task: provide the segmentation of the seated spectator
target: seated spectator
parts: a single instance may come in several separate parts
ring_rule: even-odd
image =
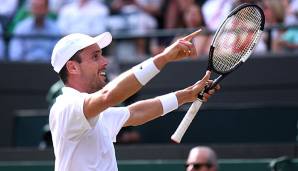
[[[298,0],[293,0],[291,1],[290,2],[290,3],[288,7],[287,14],[285,21],[285,24],[289,25],[293,25],[298,24]]]
[[[282,35],[280,43],[281,47],[282,46],[285,51],[292,52],[298,52],[298,28],[293,28],[288,30]]]
[[[263,0],[263,8],[266,20],[265,21],[265,26],[269,27],[272,26],[283,25],[285,20],[286,12],[286,5],[284,2],[284,0],[283,1],[279,0]],[[267,43],[270,39],[269,40],[269,36],[271,36],[271,46],[271,50],[274,52],[281,52],[281,48],[279,42],[281,40],[281,36],[284,32],[285,30],[283,29],[275,28],[273,29],[272,30],[271,35],[265,35],[265,40]]]
[[[164,16],[165,17],[164,22],[164,28],[169,29],[177,28],[181,28],[185,27],[185,23],[183,21],[183,16],[187,10],[188,9],[189,9],[191,5],[195,4],[197,5],[199,4],[196,4],[195,0],[173,0],[168,2],[168,6],[166,8]]]
[[[2,26],[0,22],[0,61],[3,61],[4,59],[5,53],[4,55],[5,49],[5,45],[3,39],[3,35]]]
[[[196,29],[200,29],[198,28],[204,29],[206,25],[205,24],[204,18],[202,14],[200,6],[192,0],[188,0],[184,6],[178,8],[182,8],[182,19],[180,22],[180,24],[175,26],[175,27],[179,28]],[[193,39],[193,44],[194,42],[197,52],[197,56],[192,58],[197,60],[200,56],[208,54],[211,41],[210,36],[206,34],[203,33]],[[152,40],[151,46],[151,50],[153,54],[157,54],[161,52],[168,45],[163,43],[168,39],[158,40],[161,41],[159,42],[158,43],[156,39],[154,43]],[[178,5],[179,4],[183,4],[182,0],[177,0]],[[174,40],[175,40],[180,37],[175,37]],[[173,0],[172,3],[174,3]]]
[[[124,31],[128,33],[138,34],[142,34],[148,32],[149,30],[156,29],[158,25],[156,17],[157,17],[162,4],[162,0],[146,0],[148,1],[140,0],[114,0],[112,3],[112,11],[118,15],[111,16],[109,23],[110,28],[113,32],[117,32]],[[132,62],[139,61],[143,60],[148,57],[146,50],[146,43],[145,39],[139,39],[119,41],[115,44],[115,54],[112,55],[116,56],[121,62]]]
[[[193,148],[192,148],[189,153],[185,166],[186,167],[186,171],[199,171],[204,170],[213,171],[217,171],[218,169],[217,157],[216,154],[211,148],[202,146],[198,146]]]
[[[57,22],[59,28],[62,34],[78,33],[82,33],[92,35],[96,35],[106,31],[107,19],[109,14],[109,10],[106,5],[102,3],[97,0],[78,0],[63,6],[58,15],[58,19]]]
[[[151,29],[153,29],[157,28],[157,23],[156,19],[153,15],[157,15],[162,3],[162,0],[149,0],[145,1],[139,0],[114,0],[111,7],[114,12],[120,15],[120,17],[125,21],[125,25],[121,28],[134,33],[143,33]],[[113,25],[111,25],[111,26],[113,30]]]
[[[16,37],[13,37],[9,44],[9,57],[11,61],[36,61],[49,62],[50,60],[51,52],[56,42],[56,39],[43,36],[57,36],[59,33],[55,22],[50,19],[46,18],[48,11],[48,0],[31,0],[30,4],[32,16],[28,17],[19,23],[16,27],[13,33]],[[28,36],[30,37],[23,37]]]
[[[202,12],[206,22],[207,28],[213,31],[217,30],[221,23],[227,16],[231,10],[233,6],[233,1],[235,0],[208,0],[203,4],[202,8]]]
[[[290,28],[281,35],[281,39],[279,43],[279,44],[282,48],[284,51],[293,52],[298,52],[298,27],[296,26],[297,27],[292,27]],[[292,18],[291,24],[298,24],[298,6],[293,7],[295,6],[292,6],[292,9],[293,17],[296,17],[294,18]],[[298,0],[296,2],[297,5],[298,5]],[[293,3],[295,2],[294,0]]]
[[[12,34],[15,29],[16,25],[17,25],[22,21],[27,18],[27,17],[32,16],[31,9],[31,0],[23,0],[19,2],[19,7],[15,12],[15,13],[11,19],[8,23],[6,29],[5,29],[8,34]],[[50,11],[47,13],[47,17],[53,20],[56,20],[57,16],[57,14],[52,11]],[[53,1],[54,0],[49,0],[49,2]]]
[[[191,28],[196,29],[200,28],[204,29],[206,25],[205,24],[204,18],[202,14],[200,6],[196,5],[198,4],[192,3],[185,11],[183,15],[183,17],[186,29],[187,28]],[[194,59],[198,59],[200,56],[208,54],[211,42],[211,38],[209,35],[205,34],[206,35],[202,34],[193,39],[193,42],[195,45],[197,53],[197,55]]]

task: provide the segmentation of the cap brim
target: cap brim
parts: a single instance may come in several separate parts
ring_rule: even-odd
[[[105,32],[101,34],[95,37],[94,36],[95,43],[97,43],[101,49],[102,49],[109,45],[112,41],[112,36],[109,32]]]

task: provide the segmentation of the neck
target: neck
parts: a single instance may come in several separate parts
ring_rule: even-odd
[[[92,91],[91,91],[89,86],[86,84],[82,84],[85,82],[76,78],[71,78],[73,79],[68,79],[68,82],[64,84],[66,85],[65,86],[73,88],[82,93],[92,93]],[[78,80],[75,80],[76,79]]]

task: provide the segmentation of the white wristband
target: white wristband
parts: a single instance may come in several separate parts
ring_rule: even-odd
[[[176,96],[175,93],[168,93],[170,94],[163,95],[158,97],[158,98],[161,102],[163,109],[163,114],[160,116],[163,116],[168,113],[178,108],[178,101]]]
[[[133,66],[133,72],[137,79],[143,86],[150,81],[153,77],[157,75],[160,71],[155,65],[153,61],[153,58],[149,58],[151,59],[146,60],[138,65],[137,64],[134,68]]]

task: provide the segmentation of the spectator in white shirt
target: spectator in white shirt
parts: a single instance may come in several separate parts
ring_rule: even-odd
[[[96,0],[78,0],[64,6],[60,11],[58,15],[58,18],[57,23],[60,30],[62,34],[78,33],[82,33],[91,35],[95,35],[103,32],[106,31],[107,18],[109,14],[109,10],[106,5]]]

